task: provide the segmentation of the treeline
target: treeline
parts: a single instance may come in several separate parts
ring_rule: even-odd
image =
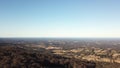
[[[46,53],[42,52],[38,52],[34,51],[35,50],[30,51],[26,49],[19,48],[16,46],[0,46],[0,68],[95,68],[96,64],[92,62],[87,62],[74,59],[67,58],[51,54],[44,52]]]

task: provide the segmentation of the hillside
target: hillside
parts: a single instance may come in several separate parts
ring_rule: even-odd
[[[54,55],[51,53],[47,51],[40,49],[43,51],[38,51],[30,50],[29,48],[27,49],[20,48],[16,46],[1,45],[0,48],[0,68],[95,68],[95,63],[91,62],[87,62],[74,59],[67,58],[55,55]]]

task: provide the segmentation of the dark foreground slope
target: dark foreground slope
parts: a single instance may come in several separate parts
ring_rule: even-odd
[[[20,48],[16,46],[0,46],[0,68],[95,68],[95,63],[82,61],[77,60],[73,59],[71,59],[59,56],[54,55],[47,52],[48,51],[39,52],[32,50]]]

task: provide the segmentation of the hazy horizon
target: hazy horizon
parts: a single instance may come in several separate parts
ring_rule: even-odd
[[[27,37],[40,38],[38,37],[47,38],[90,38],[120,38],[120,6],[120,1],[116,0],[33,0],[0,0],[0,38],[12,38],[16,37],[21,38]]]

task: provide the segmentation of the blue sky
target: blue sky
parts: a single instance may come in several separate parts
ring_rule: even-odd
[[[120,37],[120,1],[118,0],[0,0],[0,37]]]

